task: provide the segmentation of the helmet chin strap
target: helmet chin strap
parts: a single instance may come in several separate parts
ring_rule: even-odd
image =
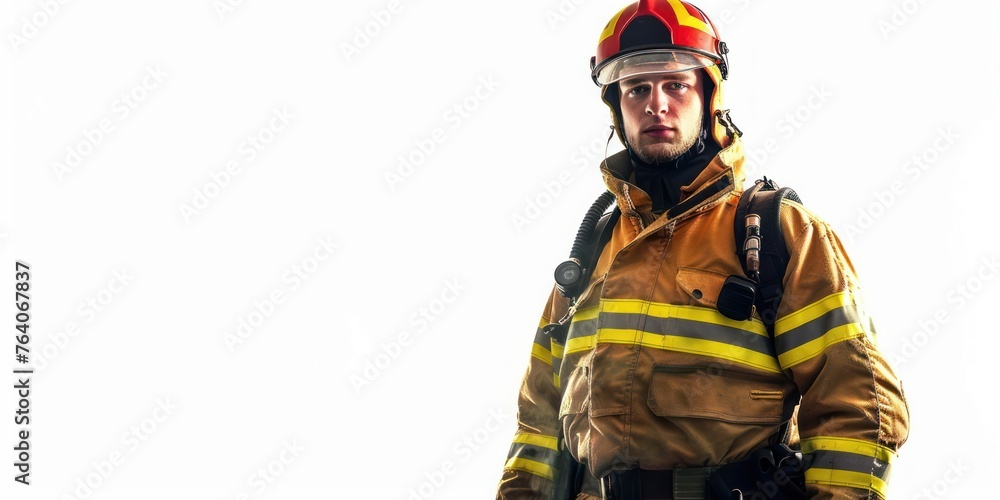
[[[604,163],[607,164],[608,157],[608,151],[611,140],[615,136],[616,125],[610,125],[611,132],[610,130],[609,136],[606,142],[605,153],[605,158]]]

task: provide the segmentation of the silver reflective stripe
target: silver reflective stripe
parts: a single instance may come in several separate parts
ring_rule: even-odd
[[[728,326],[673,317],[667,318],[628,313],[604,313],[602,328],[639,330],[649,333],[680,336],[693,339],[708,340],[739,347],[774,357],[775,353],[772,343],[765,337],[743,330],[732,328]],[[639,328],[640,322],[644,320],[646,322]]]
[[[782,333],[775,336],[775,344],[779,354],[783,354],[812,341],[820,338],[832,329],[845,325],[860,322],[860,316],[857,306],[850,304],[829,311],[814,319],[791,330]]]
[[[848,452],[825,450],[817,450],[810,454],[814,458],[810,467],[816,468],[849,471],[873,475],[884,481],[888,482],[891,471],[891,464],[881,461],[876,458]]]

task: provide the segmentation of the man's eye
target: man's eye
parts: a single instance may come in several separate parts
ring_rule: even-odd
[[[648,91],[649,87],[645,85],[641,85],[639,86],[633,87],[627,91],[627,95],[633,96],[642,94]]]
[[[679,82],[670,82],[667,87],[671,90],[682,90],[688,87],[687,86],[687,85],[683,83]]]

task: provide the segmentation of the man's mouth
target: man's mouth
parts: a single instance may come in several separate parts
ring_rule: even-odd
[[[643,129],[642,133],[645,135],[656,138],[665,138],[670,137],[676,134],[676,130],[672,128],[665,125],[655,125]]]

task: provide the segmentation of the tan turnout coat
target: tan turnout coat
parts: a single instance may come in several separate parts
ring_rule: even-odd
[[[737,135],[682,193],[682,202],[666,215],[653,216],[649,196],[615,171],[616,156],[600,166],[607,188],[615,195],[622,214],[593,272],[590,285],[572,319],[564,345],[541,332],[541,327],[566,316],[568,303],[554,289],[538,326],[518,403],[518,426],[499,488],[497,499],[549,499],[560,472],[555,466],[556,451],[564,445],[591,473],[584,492],[598,496],[595,479],[619,468],[667,469],[716,465],[737,461],[766,446],[781,424],[786,402],[797,392],[802,395],[793,437],[807,457],[806,484],[813,498],[877,498],[885,495],[891,460],[908,435],[908,412],[901,384],[876,346],[875,330],[860,297],[858,280],[848,256],[831,228],[801,204],[785,200],[781,208],[781,225],[790,257],[772,343],[761,320],[734,321],[717,312],[716,301],[726,276],[743,274],[735,249],[733,219],[745,179],[742,143]]]

